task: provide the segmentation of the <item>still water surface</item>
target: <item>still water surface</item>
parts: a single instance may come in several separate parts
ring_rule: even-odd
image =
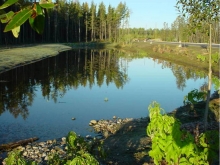
[[[5,80],[0,83],[0,90],[2,97],[0,100],[1,111],[0,112],[0,144],[33,137],[39,137],[41,141],[63,137],[72,130],[84,136],[89,134],[93,134],[89,125],[90,120],[95,119],[110,119],[114,116],[122,118],[133,118],[146,117],[148,114],[148,106],[153,101],[157,101],[167,113],[183,105],[183,98],[187,93],[195,88],[199,89],[206,81],[205,76],[198,75],[199,72],[164,61],[159,60],[146,57],[141,57],[110,50],[106,51],[90,50],[72,50],[62,53],[55,57],[50,58],[25,66],[20,67],[4,73],[0,75],[0,80]],[[71,119],[76,117],[76,121]],[[108,97],[108,101],[104,100]]]

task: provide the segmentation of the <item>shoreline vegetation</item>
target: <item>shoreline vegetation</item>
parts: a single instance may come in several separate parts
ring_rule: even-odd
[[[20,47],[0,48],[0,73],[4,72],[13,68],[28,64],[59,54],[59,52],[74,49],[117,49],[126,52],[132,56],[141,57],[145,56],[165,60],[205,71],[208,73],[208,62],[202,62],[198,60],[197,55],[201,54],[208,57],[206,48],[196,46],[178,47],[178,45],[153,42],[151,45],[150,42],[134,42],[129,45],[120,45],[108,43],[76,43],[50,44],[28,45],[24,45]],[[153,161],[148,154],[151,147],[151,142],[149,137],[147,137],[146,128],[149,121],[148,117],[141,118],[139,119],[127,120],[123,123],[124,119],[113,117],[112,121],[103,120],[104,124],[100,123],[106,128],[109,123],[115,121],[122,124],[112,127],[118,129],[113,131],[113,133],[102,130],[102,136],[104,137],[103,146],[106,150],[106,157],[104,161],[100,160],[102,164],[116,165],[127,164],[153,164]],[[202,125],[203,117],[203,111],[205,106],[205,102],[201,102],[194,105],[197,116],[193,115],[194,113],[189,115],[190,107],[186,106],[179,107],[171,112],[170,114],[180,120],[183,125],[184,129],[193,131],[193,130],[198,123]],[[210,129],[219,130],[219,96],[218,92],[214,92],[211,99],[210,106],[210,114],[209,119]],[[219,76],[219,63],[213,64],[213,75]],[[218,48],[213,48],[213,53],[219,53]],[[100,121],[93,121],[92,127],[96,125]],[[3,159],[1,156],[1,150],[0,153],[0,163]]]

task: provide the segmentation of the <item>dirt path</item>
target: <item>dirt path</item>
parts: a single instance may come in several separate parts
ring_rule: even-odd
[[[22,47],[15,47],[11,49],[0,49],[0,73],[4,72],[11,69],[34,62],[50,57],[58,55],[59,53],[60,52],[72,49],[71,47],[60,44],[39,44],[37,45],[25,45]]]

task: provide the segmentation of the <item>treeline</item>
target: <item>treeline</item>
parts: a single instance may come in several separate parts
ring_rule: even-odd
[[[163,24],[163,28],[160,29],[156,28],[152,29],[152,28],[147,29],[141,28],[136,28],[130,29],[130,35],[135,38],[147,39],[159,39],[163,41],[175,41],[180,42],[178,41],[186,42],[207,43],[209,39],[209,26],[205,20],[199,24],[200,28],[194,30],[190,29],[190,26],[191,22],[189,17],[189,19],[183,18],[185,17],[178,16],[171,25],[167,25],[169,24],[165,22]],[[212,42],[215,43],[220,43],[220,22],[216,21],[217,22],[212,22]]]
[[[45,21],[44,33],[40,35],[33,31],[30,26],[28,21],[23,25],[21,27],[20,33],[18,39],[14,38],[11,31],[6,33],[3,32],[5,24],[0,24],[0,44],[20,44],[24,43],[47,42],[78,42],[99,41],[103,41],[118,42],[120,34],[120,26],[127,26],[130,13],[126,4],[121,2],[115,7],[109,5],[107,8],[103,2],[98,5],[93,2],[89,5],[87,2],[80,4],[80,2],[76,1],[56,0],[56,6],[52,9],[45,10],[46,14]],[[13,10],[14,12],[19,11],[21,7],[27,6],[33,3],[30,1],[19,0],[19,3],[8,8],[7,11]],[[0,0],[0,5],[4,3]]]
[[[0,45],[10,45],[32,43],[50,43],[73,42],[98,42],[100,41],[115,42],[123,44],[130,44],[135,38],[142,39],[159,39],[165,41],[199,42],[208,42],[208,37],[209,27],[206,22],[206,20],[200,24],[201,29],[195,29],[193,32],[189,27],[191,19],[186,19],[180,16],[178,16],[170,26],[165,21],[162,28],[151,28],[147,29],[143,28],[130,28],[129,23],[130,11],[126,4],[121,2],[115,7],[110,5],[106,6],[103,2],[96,4],[92,1],[90,5],[86,2],[81,4],[79,1],[56,0],[56,6],[52,9],[45,10],[45,24],[44,31],[42,35],[37,34],[30,26],[28,21],[24,24],[21,27],[20,33],[18,38],[14,38],[11,31],[6,33],[3,32],[5,24],[0,23]],[[220,22],[212,22],[212,43],[220,43]],[[32,5],[32,1],[19,0],[18,3],[8,8],[7,11],[13,10],[15,12],[26,6],[26,7]],[[4,0],[0,0],[0,5],[3,4]]]

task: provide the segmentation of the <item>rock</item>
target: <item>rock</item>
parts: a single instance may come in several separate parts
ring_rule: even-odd
[[[33,149],[36,150],[39,148],[37,146],[33,146]]]
[[[26,149],[32,148],[31,147],[31,145],[26,145]]]
[[[49,160],[48,156],[47,155],[44,159],[45,161]]]
[[[62,142],[65,143],[66,143],[66,137],[62,137]]]
[[[97,121],[96,120],[92,120],[91,119],[90,124],[93,125],[97,124]]]
[[[46,146],[45,145],[45,142],[40,142],[38,145],[42,147]]]
[[[43,158],[47,156],[46,153],[42,153],[42,155],[41,155]]]
[[[47,143],[48,144],[52,144],[53,143],[52,140],[48,140]]]
[[[90,139],[88,140],[93,139],[91,135],[86,135],[86,139]]]
[[[103,135],[106,139],[109,135],[109,132],[108,131],[104,131],[103,134]]]
[[[23,153],[23,156],[27,156],[28,154],[27,150],[26,152],[25,150]]]

